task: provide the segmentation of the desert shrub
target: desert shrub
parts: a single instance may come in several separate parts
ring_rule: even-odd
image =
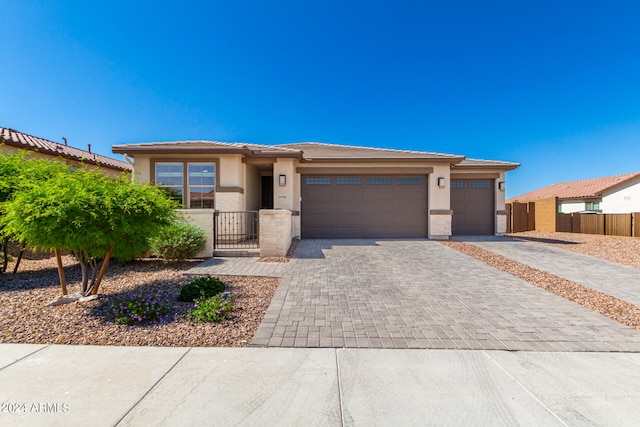
[[[187,320],[194,322],[219,322],[231,314],[235,304],[229,292],[228,291],[208,298],[203,296],[195,300],[195,305],[193,309],[189,311],[186,315]]]
[[[149,239],[149,245],[154,254],[166,260],[182,260],[194,257],[199,252],[205,248],[207,238],[206,234],[200,227],[190,224],[182,222],[178,222],[162,228],[159,232]]]
[[[200,277],[183,286],[179,293],[178,300],[188,302],[193,301],[200,297],[208,298],[225,291],[226,286],[222,281],[217,278],[208,275],[206,276]]]
[[[136,322],[141,322],[147,320],[155,320],[160,318],[160,316],[168,311],[168,307],[159,301],[159,295],[145,294],[135,294],[131,293],[126,296],[118,299],[113,302],[113,307],[115,314],[115,323],[124,324],[130,324]]]

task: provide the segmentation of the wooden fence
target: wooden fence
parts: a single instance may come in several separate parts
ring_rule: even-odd
[[[515,202],[507,204],[507,232],[538,231],[564,232],[632,237],[640,237],[640,213],[618,214],[576,213],[565,214],[557,212],[557,200],[551,198],[535,202],[523,203]]]

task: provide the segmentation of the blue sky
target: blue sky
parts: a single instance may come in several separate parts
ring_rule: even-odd
[[[452,153],[469,157],[520,162],[523,166],[507,175],[508,198],[556,182],[640,171],[640,1],[404,1],[102,1],[67,1],[1,0],[0,11],[4,24],[0,44],[1,126],[60,142],[66,136],[70,144],[112,156],[112,144],[193,139],[270,144],[310,141]]]

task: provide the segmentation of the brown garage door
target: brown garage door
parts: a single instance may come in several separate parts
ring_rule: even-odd
[[[453,212],[452,223],[452,235],[494,235],[494,185],[493,180],[451,180],[451,208]]]
[[[388,238],[427,237],[427,176],[321,176],[303,175],[301,188],[302,196],[302,238]]]

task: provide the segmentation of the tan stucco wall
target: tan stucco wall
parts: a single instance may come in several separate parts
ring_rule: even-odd
[[[218,170],[216,173],[216,177],[219,187],[231,187],[238,189],[246,190],[245,180],[247,173],[245,166],[242,162],[242,156],[233,154],[209,156],[197,155],[183,155],[164,154],[160,155],[136,155],[134,162],[134,176],[137,181],[141,183],[147,183],[153,180],[151,166],[151,160],[168,162],[173,161],[218,162]],[[216,193],[215,205],[217,211],[243,211],[247,209],[245,203],[246,199],[244,193],[235,191],[233,192],[226,192],[220,191]],[[249,172],[250,176],[254,174]]]
[[[241,155],[215,155],[211,156],[201,155],[164,154],[154,155],[143,155],[136,155],[134,159],[134,172],[136,177],[142,183],[152,181],[151,160],[168,162],[175,161],[212,162],[218,161],[220,171],[224,171],[224,173],[219,173],[219,180],[218,185],[222,187],[243,187],[244,181],[244,170]]]

